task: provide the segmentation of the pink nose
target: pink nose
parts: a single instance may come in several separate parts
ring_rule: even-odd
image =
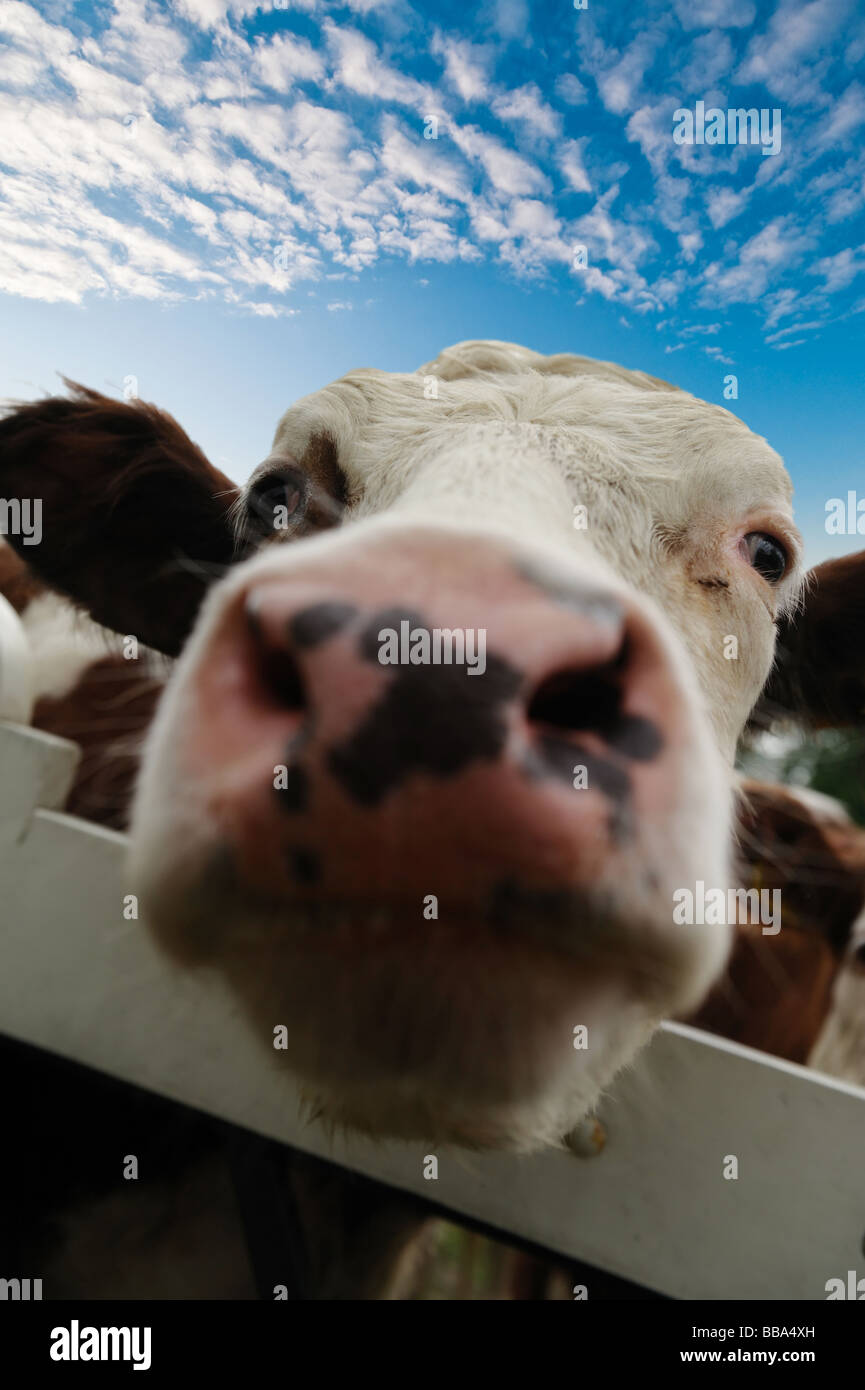
[[[198,663],[183,744],[184,772],[201,793],[241,881],[289,900],[411,912],[415,921],[435,898],[437,913],[505,909],[519,891],[556,895],[597,879],[601,867],[652,822],[663,819],[677,793],[682,696],[660,640],[644,614],[595,586],[546,580],[495,543],[421,533],[394,535],[292,557],[259,572],[227,608]]]

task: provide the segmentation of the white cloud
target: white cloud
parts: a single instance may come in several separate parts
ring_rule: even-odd
[[[852,82],[831,108],[827,115],[819,118],[816,145],[817,150],[826,150],[845,141],[847,137],[865,123],[865,91],[858,82]]]
[[[401,215],[386,213],[379,223],[380,244],[388,250],[406,255],[411,262],[422,260],[433,260],[446,263],[458,260],[478,259],[479,252],[467,239],[460,237],[445,220],[415,212],[410,207]]]
[[[310,10],[315,7],[316,0],[289,0],[277,6],[272,0],[170,0],[172,8],[189,21],[203,29],[215,29],[225,25],[229,17],[238,18],[254,14],[262,9],[287,9]]]
[[[497,34],[503,39],[510,40],[523,37],[528,30],[530,18],[528,0],[494,0],[494,23]]]
[[[703,235],[698,231],[684,233],[679,234],[678,241],[684,259],[689,264],[693,262],[704,243]]]
[[[823,277],[825,290],[833,292],[850,284],[854,278],[865,270],[865,243],[856,248],[846,248],[833,255],[821,258],[809,269],[809,273]]]
[[[599,260],[604,260],[613,267],[608,276],[616,286],[618,294],[622,299],[640,309],[657,306],[659,301],[653,294],[638,267],[657,250],[657,245],[649,233],[632,222],[615,218],[610,210],[619,193],[619,186],[615,185],[597,200],[593,208],[574,222],[575,239],[587,246],[589,267],[595,266]],[[597,277],[586,277],[588,283],[601,287]],[[577,270],[575,274],[585,277],[585,270]]]
[[[232,0],[172,0],[173,7],[184,17],[203,28],[212,27],[225,21]]]
[[[489,73],[491,58],[487,47],[435,32],[430,48],[433,54],[444,59],[446,80],[464,102],[470,103],[489,100]]]
[[[810,102],[825,104],[827,99],[822,87],[823,66],[814,60],[825,48],[829,39],[843,21],[846,4],[837,0],[809,0],[803,5],[800,0],[780,0],[765,33],[753,35],[735,80],[740,84],[759,83],[794,106]]]
[[[506,207],[494,201],[474,200],[471,207],[472,232],[479,241],[498,244],[498,258],[520,276],[538,277],[546,273],[551,265],[570,264],[573,254],[573,243],[565,234],[565,227],[553,208],[537,198],[514,198]]]
[[[45,63],[41,55],[31,52],[25,52],[9,47],[0,51],[0,84],[4,88],[9,88],[25,90],[32,87],[45,71]]]
[[[825,320],[814,320],[807,322],[798,322],[767,336],[765,340],[768,344],[783,348],[784,344],[781,340],[792,334],[822,329],[825,325]],[[806,339],[799,339],[800,343]]]
[[[562,143],[558,150],[557,163],[569,187],[574,191],[587,193],[592,191],[592,186],[583,161],[583,151],[587,141],[587,136],[580,140],[569,140]]]
[[[71,54],[79,46],[71,31],[58,24],[53,24],[32,6],[15,0],[5,0],[0,7],[0,32],[4,33],[9,41],[25,48],[30,48],[41,56],[45,63],[53,63]]]
[[[378,11],[388,9],[393,0],[344,0],[345,5],[354,12],[362,16]],[[306,3],[311,5],[312,0],[306,0]]]
[[[672,162],[681,149],[674,144],[672,137],[672,112],[676,104],[667,98],[642,106],[633,113],[626,127],[627,138],[638,143],[653,173],[655,185],[655,200],[657,212],[663,224],[676,233],[693,233],[697,229],[694,217],[685,210],[691,190],[690,181],[681,173],[673,172]]]
[[[0,120],[3,127],[0,235],[7,250],[2,285],[13,293],[78,302],[88,295],[219,296],[236,312],[274,318],[291,315],[286,293],[302,282],[359,275],[387,255],[446,263],[496,257],[518,275],[541,276],[570,262],[577,240],[589,246],[589,267],[572,277],[579,287],[643,314],[696,294],[701,305],[759,301],[769,331],[795,317],[773,346],[801,336],[861,269],[862,249],[825,247],[823,231],[865,209],[865,158],[856,141],[865,120],[865,81],[836,77],[843,52],[865,51],[865,26],[854,27],[850,0],[781,0],[761,35],[735,33],[754,18],[752,0],[675,0],[676,12],[631,12],[615,27],[598,11],[575,17],[575,70],[554,75],[565,55],[539,50],[525,0],[486,0],[482,43],[472,43],[406,0],[345,0],[342,16],[320,0],[289,0],[287,22],[242,23],[265,11],[251,0],[113,0],[82,17],[81,7],[0,0]],[[744,47],[739,74],[784,96],[783,154],[763,161],[755,151],[681,148],[672,141],[672,113],[688,93],[726,105],[724,85]],[[792,292],[785,280],[807,249],[813,251],[808,294]],[[587,126],[583,110],[593,80],[608,114]],[[495,68],[521,60],[520,85],[505,88]],[[723,232],[746,208],[753,224],[733,241]],[[784,208],[814,209],[807,231]],[[439,139],[424,140],[425,117],[439,117]],[[454,119],[461,103],[474,104],[467,125]],[[300,37],[290,12],[311,16]],[[622,160],[625,139],[640,148],[630,162]],[[810,101],[805,116],[787,107]]]
[[[505,210],[497,204],[483,201],[479,199],[472,202],[470,210],[471,214],[472,231],[476,237],[482,241],[504,243],[509,237],[509,229],[506,221]]]
[[[530,83],[519,88],[501,93],[492,100],[492,110],[503,124],[522,124],[532,136],[547,139],[554,139],[560,134],[562,122],[561,116],[544,101],[536,84]]]
[[[26,238],[27,226],[3,216],[0,221],[4,242],[4,253],[0,261],[0,290],[8,293],[49,302],[79,303],[89,290],[103,291],[107,288],[104,277],[84,258],[59,247],[29,242]]]
[[[599,293],[607,300],[612,300],[617,296],[620,286],[614,277],[601,271],[598,267],[589,265],[579,272],[582,281],[588,290]]]
[[[680,74],[681,92],[705,95],[722,79],[728,80],[734,65],[734,51],[732,42],[727,34],[715,29],[694,39],[689,49],[690,60]]]
[[[549,206],[537,199],[518,199],[513,201],[510,207],[508,227],[512,237],[527,237],[533,240],[559,240],[561,236],[561,222]],[[565,258],[570,260],[571,248],[561,243]]]
[[[259,40],[255,46],[253,71],[263,84],[280,92],[286,92],[299,82],[320,82],[324,76],[325,65],[321,54],[315,50],[309,42],[293,35],[276,33],[269,42]]]
[[[823,204],[826,223],[833,224],[849,220],[865,207],[865,170],[860,168],[857,172],[850,172],[850,182],[839,181],[831,195]]]
[[[783,318],[797,311],[800,297],[797,291],[789,287],[785,287],[766,296],[764,306],[767,310],[765,322],[766,327],[773,327]]]
[[[747,188],[737,190],[727,187],[720,187],[715,189],[710,189],[706,195],[707,211],[713,227],[718,229],[724,226],[740,214],[747,205],[751,190]]]
[[[410,140],[402,129],[392,119],[384,122],[384,136],[381,152],[382,166],[398,181],[407,180],[422,188],[434,189],[448,198],[464,203],[468,200],[470,186],[464,167],[459,166],[443,149],[444,141]]]
[[[413,78],[404,75],[384,61],[372,41],[356,30],[344,28],[331,21],[325,21],[324,30],[334,63],[334,80],[359,95],[380,101],[391,102],[411,107],[422,113],[434,103],[429,89]]]
[[[503,142],[474,126],[455,126],[451,133],[454,142],[467,158],[481,165],[494,188],[502,194],[517,196],[548,191],[549,182],[545,174],[535,165],[506,146]]]
[[[581,105],[587,102],[588,94],[584,85],[574,74],[568,73],[559,76],[554,85],[554,90],[559,99],[568,105],[573,106]]]
[[[275,318],[297,317],[301,312],[299,309],[280,304],[275,304],[270,301],[253,301],[244,299],[232,291],[227,291],[225,296],[227,301],[238,309],[256,317]]]
[[[640,33],[621,51],[617,48],[607,47],[597,38],[586,46],[586,59],[588,68],[593,73],[602,101],[607,109],[616,114],[622,114],[636,106],[644,77],[651,68],[663,39],[662,33],[656,29],[649,29]]]
[[[740,248],[737,262],[733,265],[715,262],[707,266],[704,277],[704,290],[700,300],[705,303],[755,302],[764,294],[774,274],[794,264],[813,243],[813,236],[797,228],[789,214],[772,220]]]
[[[689,30],[701,28],[739,28],[750,27],[754,22],[756,11],[753,0],[674,0],[675,11],[684,29]]]

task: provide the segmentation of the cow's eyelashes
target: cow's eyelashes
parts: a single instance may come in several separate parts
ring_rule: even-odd
[[[755,531],[745,535],[742,543],[746,555],[752,567],[770,583],[775,584],[779,583],[786,573],[789,561],[786,549],[776,538],[766,533]]]
[[[251,483],[246,501],[249,518],[254,527],[264,535],[269,535],[274,532],[292,532],[301,526],[305,519],[309,503],[310,488],[308,478],[299,470],[288,465],[278,472],[270,473]]]

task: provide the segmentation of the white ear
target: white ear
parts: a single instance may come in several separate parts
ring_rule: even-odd
[[[30,723],[34,702],[33,689],[33,660],[27,636],[16,612],[5,598],[0,594],[0,720],[24,724]]]

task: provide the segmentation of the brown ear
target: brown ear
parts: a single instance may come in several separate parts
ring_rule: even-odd
[[[865,900],[865,831],[851,820],[840,803],[797,788],[746,780],[741,785],[737,813],[736,838],[741,882],[746,886],[782,890],[782,931],[792,929],[823,939],[839,960],[845,951],[851,927]]]
[[[832,809],[789,788],[746,781],[738,808],[738,883],[747,888],[781,891],[781,927],[777,935],[764,935],[760,923],[738,924],[731,958],[724,976],[689,1022],[745,1044],[804,1064],[830,1008],[833,983],[847,948],[851,929],[865,901],[865,831]]]
[[[792,716],[813,727],[835,727],[862,723],[865,718],[865,551],[825,562],[810,571],[801,611],[785,619],[779,629],[775,665],[751,721],[762,727],[776,718]]]
[[[10,532],[5,538],[44,582],[84,606],[98,622],[174,656],[182,647],[208,584],[236,558],[229,512],[240,490],[208,461],[173,418],[150,404],[118,402],[69,381],[70,398],[54,397],[16,407],[0,421],[0,498],[24,503],[41,505],[41,537],[31,523],[31,537]]]

